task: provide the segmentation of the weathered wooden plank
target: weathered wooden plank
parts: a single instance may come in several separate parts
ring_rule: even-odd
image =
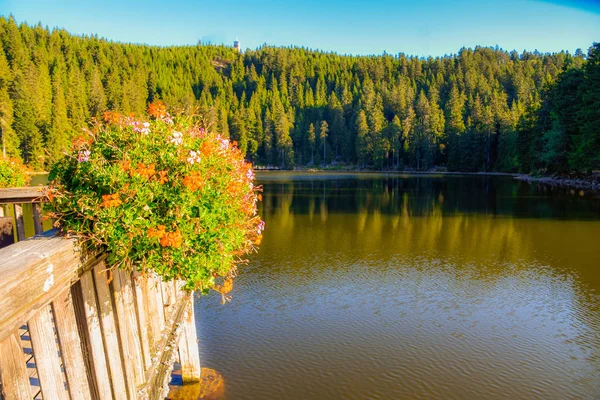
[[[19,203],[42,202],[46,198],[47,187],[43,186],[39,186],[37,187],[7,188],[0,189],[0,203],[6,204],[15,203]]]
[[[32,204],[33,213],[33,217],[35,233],[37,235],[42,233],[43,231],[42,220],[41,205],[37,203],[33,203],[35,204]]]
[[[182,331],[179,342],[179,356],[181,367],[183,384],[200,381],[201,370],[197,334],[195,321],[194,308],[193,293],[184,295],[190,297],[188,308],[184,317],[181,323]]]
[[[81,283],[79,280],[71,288],[71,292],[79,336],[81,340],[83,357],[84,357],[86,373],[92,394],[92,398],[96,399],[100,398],[99,394],[98,385],[96,381],[92,350],[91,339],[89,335],[88,324],[85,309],[85,303],[83,299]]]
[[[151,358],[156,354],[156,345],[158,344],[164,325],[164,317],[161,313],[163,310],[162,304],[159,305],[157,294],[156,281],[152,273],[149,273],[146,278],[147,309],[148,311],[147,322],[149,327],[148,331],[149,335],[150,349]]]
[[[20,326],[52,301],[55,296],[78,279],[78,273],[82,268],[80,252],[76,250],[74,241],[70,239],[43,236],[29,239],[9,246],[0,250],[0,342]]]
[[[107,356],[115,397],[117,399],[126,399],[129,393],[129,399],[135,394],[135,383],[132,378],[128,386],[126,382],[122,358],[123,348],[120,342],[119,335],[113,303],[109,286],[105,263],[101,262],[96,265],[93,270],[96,289],[100,310],[100,315],[103,334],[107,349]]]
[[[99,396],[102,399],[112,399],[111,385],[107,363],[105,355],[105,350],[102,333],[100,325],[100,321],[93,279],[91,270],[82,275],[80,282],[81,286],[81,291],[84,307],[85,319],[87,323],[87,332],[89,336],[89,343],[93,362],[94,376]]]
[[[52,303],[52,307],[57,334],[58,338],[70,395],[72,399],[92,399],[92,394],[90,388],[86,371],[86,367],[82,351],[82,346],[78,330],[70,287],[66,288],[62,293],[58,295]]]
[[[23,399],[31,400],[32,396],[28,373],[27,371],[24,353],[20,343],[20,338],[16,330],[2,341],[0,343],[0,397],[6,400]]]
[[[173,292],[171,282],[161,281],[161,287],[162,293],[165,319],[169,319],[170,316],[174,310],[175,299],[174,296],[174,292]]]
[[[39,310],[41,311],[30,319],[28,324],[32,347],[35,357],[37,371],[42,394],[45,399],[69,399],[69,394],[65,387],[63,375],[61,368],[61,359],[58,354],[51,311],[51,307],[49,305]]]
[[[165,302],[162,291],[162,279],[158,276],[154,274],[155,293],[157,301],[158,308],[157,310],[159,315],[160,331],[163,332],[165,325],[165,321],[166,321],[164,304]]]
[[[175,305],[173,305],[174,312],[166,322],[165,331],[158,345],[158,350],[156,356],[156,360],[150,370],[145,383],[138,391],[138,399],[150,399],[163,400],[168,390],[168,382],[176,354],[177,346],[179,342],[179,336],[182,330],[180,324],[186,310],[189,305],[189,298],[186,296],[182,296]]]
[[[144,365],[144,369],[147,370],[151,366],[150,343],[150,339],[151,335],[148,323],[149,321],[148,295],[147,276],[143,276],[135,271],[132,276],[132,281],[134,288],[134,293],[136,309],[136,314],[139,327],[140,340]]]
[[[135,385],[139,385],[143,383],[145,378],[145,372],[143,360],[138,326],[135,311],[135,303],[130,274],[121,270],[113,271],[114,277],[112,283],[120,334],[123,351],[125,370],[128,380],[129,378],[129,368],[132,368]]]
[[[21,241],[25,240],[25,234],[24,223],[22,207],[20,204],[15,204],[13,205],[14,209],[14,213],[17,233],[17,241]]]

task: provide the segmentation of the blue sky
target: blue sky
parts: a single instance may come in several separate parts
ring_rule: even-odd
[[[26,0],[0,0],[0,14],[7,16],[12,13],[19,22],[26,21],[31,24],[39,22],[50,27],[58,26],[77,34],[95,34],[116,41],[165,45],[195,44],[200,39],[205,42],[230,44],[238,36],[243,48],[255,48],[264,43],[271,45],[294,45],[352,54],[403,53],[422,56],[456,53],[461,47],[498,46],[508,50],[538,50],[544,52],[567,50],[573,52],[578,46],[586,50],[593,41],[600,41],[600,0],[461,0],[457,1],[429,0],[398,0],[394,1],[374,0],[301,0],[297,1],[261,0],[199,0],[142,1]]]

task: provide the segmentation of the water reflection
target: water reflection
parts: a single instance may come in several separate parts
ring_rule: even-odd
[[[295,399],[380,398],[594,398],[600,391],[600,280],[597,241],[600,236],[599,206],[596,200],[541,190],[506,178],[402,177],[387,175],[315,175],[272,174],[261,177],[264,187],[261,213],[268,223],[261,251],[239,277],[232,304],[221,308],[216,298],[204,298],[196,305],[201,308],[200,331],[204,364],[222,372],[228,383],[225,398]]]
[[[322,212],[369,212],[410,216],[428,216],[443,212],[445,217],[453,214],[474,213],[495,216],[565,219],[598,219],[600,215],[600,201],[594,201],[574,191],[540,185],[532,185],[509,177],[425,175],[361,174],[313,174],[301,176],[288,173],[258,174],[266,191],[263,212],[280,212],[279,208],[292,207],[295,214],[314,213],[316,207]]]

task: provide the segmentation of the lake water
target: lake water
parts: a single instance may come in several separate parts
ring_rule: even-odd
[[[266,173],[258,175],[264,189],[260,212],[267,223],[262,246],[238,276],[231,303],[222,306],[216,293],[196,300],[202,365],[219,371],[225,379],[225,399],[580,399],[600,399],[600,200],[579,193],[534,186],[505,177],[369,174],[320,174]]]

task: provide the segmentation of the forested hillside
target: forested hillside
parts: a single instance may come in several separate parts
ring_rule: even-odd
[[[154,98],[186,111],[198,107],[214,128],[237,141],[249,158],[259,164],[285,167],[342,162],[380,169],[428,169],[437,165],[460,171],[588,171],[598,166],[600,150],[598,126],[600,76],[598,46],[592,48],[589,59],[579,50],[574,56],[564,52],[553,54],[507,52],[490,48],[462,49],[456,55],[425,59],[403,55],[347,56],[296,48],[265,47],[240,54],[230,47],[205,45],[163,48],[141,45],[115,43],[94,37],[74,36],[63,30],[16,24],[12,18],[0,18],[0,122],[7,153],[21,158],[38,170],[55,161],[93,117],[100,118],[106,109],[141,114]]]

